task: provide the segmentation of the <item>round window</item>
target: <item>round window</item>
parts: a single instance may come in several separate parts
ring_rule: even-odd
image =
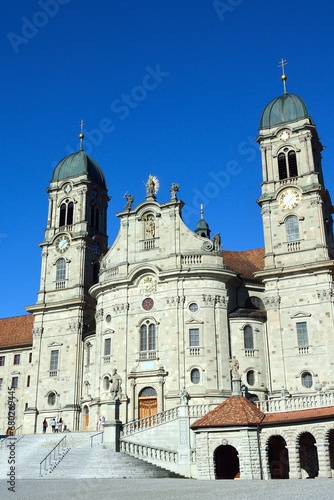
[[[198,306],[197,304],[193,302],[194,303],[190,303],[189,308],[190,312],[193,312],[194,313],[198,311]]]
[[[306,388],[311,388],[313,384],[313,379],[311,373],[308,372],[304,372],[301,377],[302,385]]]
[[[109,313],[106,317],[106,322],[109,323],[111,322],[111,318],[112,319],[110,314]]]
[[[190,376],[191,382],[194,384],[198,384],[200,381],[200,373],[199,369],[196,368],[192,370]]]

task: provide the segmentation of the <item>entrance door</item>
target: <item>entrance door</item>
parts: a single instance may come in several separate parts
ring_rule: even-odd
[[[227,445],[221,445],[214,451],[215,475],[215,479],[235,479],[240,477],[239,463],[239,459],[237,450],[233,446]]]
[[[150,387],[146,387],[140,392],[138,400],[139,418],[146,418],[157,413],[158,410],[157,405],[157,394],[154,388]]]
[[[84,408],[83,416],[84,420],[84,431],[90,430],[89,429],[89,409],[86,405]]]

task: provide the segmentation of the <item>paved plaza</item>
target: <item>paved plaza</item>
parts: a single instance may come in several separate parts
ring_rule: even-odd
[[[69,499],[92,500],[146,500],[150,499],[159,500],[204,500],[208,499],[225,500],[257,500],[261,498],[268,500],[277,500],[281,499],[298,500],[316,499],[333,500],[333,479],[292,480],[266,481],[222,481],[200,481],[181,479],[153,479],[145,480],[131,479],[127,480],[103,479],[57,480],[51,479],[35,479],[33,480],[17,480],[15,493],[7,491],[6,481],[0,481],[0,496],[2,500],[8,499],[41,500],[65,500]]]

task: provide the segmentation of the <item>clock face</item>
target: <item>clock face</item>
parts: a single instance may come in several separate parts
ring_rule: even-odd
[[[100,255],[101,253],[101,251],[100,246],[98,242],[94,241],[93,246],[93,250],[96,255]]]
[[[142,303],[142,308],[146,311],[148,311],[152,309],[154,304],[154,302],[152,298],[145,298]]]
[[[70,244],[70,239],[68,236],[64,235],[57,238],[55,243],[56,249],[59,253],[63,253],[69,248]]]
[[[280,136],[279,136],[281,140],[286,141],[290,138],[290,132],[286,130],[285,130],[281,132]]]
[[[301,195],[299,191],[297,189],[293,188],[288,188],[281,193],[279,197],[279,202],[282,208],[285,209],[292,209],[294,208],[300,203],[301,199]]]

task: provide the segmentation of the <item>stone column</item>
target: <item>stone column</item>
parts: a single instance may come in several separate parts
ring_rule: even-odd
[[[288,449],[289,467],[289,478],[292,479],[301,479],[302,475],[300,465],[300,457],[299,450],[300,446],[298,445],[289,445],[291,446],[286,446],[287,451]]]
[[[114,400],[107,403],[107,410],[106,421],[104,425],[104,442],[103,447],[111,449],[112,451],[119,452],[120,450],[120,434],[122,426],[122,423],[119,419],[119,410],[120,404],[119,400]]]
[[[317,446],[318,457],[319,469],[319,473],[318,477],[327,478],[331,478],[332,476],[330,464],[329,447],[328,443],[315,443],[316,448]]]
[[[179,417],[178,421],[179,427],[178,453],[178,460],[179,464],[185,466],[189,465],[189,475],[190,473],[191,460],[190,437],[190,419],[189,417],[188,404],[179,406]]]

